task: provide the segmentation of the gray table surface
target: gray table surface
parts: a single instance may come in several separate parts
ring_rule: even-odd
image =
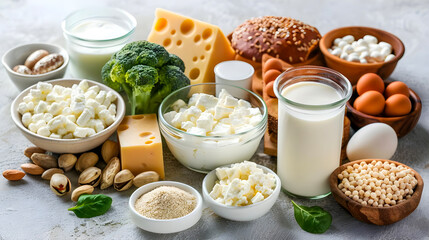
[[[19,44],[35,42],[46,42],[64,45],[60,23],[66,15],[79,8],[104,5],[123,8],[137,18],[138,24],[135,39],[145,39],[153,22],[155,8],[159,7],[171,10],[220,26],[225,33],[231,32],[235,27],[246,19],[257,16],[270,15],[294,17],[317,27],[322,34],[337,27],[355,25],[369,26],[382,29],[395,34],[403,41],[406,47],[406,52],[390,79],[404,81],[420,95],[424,106],[419,123],[413,131],[401,139],[396,153],[392,159],[405,163],[419,172],[425,181],[429,184],[429,112],[426,106],[429,102],[429,87],[427,80],[429,73],[428,61],[429,17],[429,1],[409,1],[405,0],[379,1],[336,1],[332,0],[318,1],[291,1],[287,0],[267,1],[229,0],[207,1],[169,1],[165,0],[149,1],[130,0],[122,1],[90,1],[84,0],[60,1],[0,0],[0,54]],[[321,206],[330,212],[333,217],[332,225],[326,233],[319,235],[310,234],[300,229],[293,216],[293,209],[289,197],[282,193],[270,212],[259,219],[249,222],[233,222],[219,217],[208,208],[204,209],[202,219],[193,227],[180,233],[167,235],[156,235],[137,228],[131,221],[128,210],[128,199],[134,189],[119,193],[112,189],[104,191],[95,190],[113,197],[113,206],[105,215],[89,219],[79,219],[66,210],[74,204],[67,197],[59,198],[50,191],[48,182],[37,177],[27,176],[20,182],[9,182],[0,176],[0,239],[175,239],[360,239],[429,239],[429,191],[425,188],[419,207],[406,219],[388,226],[377,226],[359,222],[336,203],[332,196],[319,200],[295,200],[300,204]],[[0,71],[0,154],[0,170],[18,167],[29,160],[23,154],[23,150],[31,144],[14,125],[10,116],[10,104],[19,92],[9,80],[2,65]],[[165,146],[164,155],[167,179],[189,184],[201,192],[201,183],[204,175],[190,171],[177,162]],[[252,160],[274,169],[276,165],[276,159],[265,155],[261,146]],[[75,184],[78,176],[72,171],[68,175]]]

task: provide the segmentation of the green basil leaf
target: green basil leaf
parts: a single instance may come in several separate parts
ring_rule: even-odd
[[[292,202],[294,207],[294,215],[297,222],[302,229],[308,232],[318,234],[323,233],[328,230],[332,222],[332,217],[330,213],[326,211],[322,208],[317,206],[308,207],[296,204],[293,200]]]
[[[77,217],[82,218],[89,218],[97,216],[102,215],[107,212],[110,208],[112,203],[112,198],[108,196],[102,194],[92,195],[84,194],[79,197],[78,201],[76,206],[68,209],[69,211],[73,211],[76,215]]]

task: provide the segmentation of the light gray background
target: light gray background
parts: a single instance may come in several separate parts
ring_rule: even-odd
[[[386,30],[398,36],[406,45],[406,52],[390,79],[404,81],[419,94],[423,102],[422,116],[416,128],[408,135],[400,139],[398,149],[393,159],[404,163],[416,169],[429,185],[429,114],[427,106],[429,102],[429,87],[427,83],[429,74],[428,60],[429,20],[429,1],[388,0],[384,1],[335,1],[331,0],[319,1],[251,1],[247,0],[231,1],[226,0],[208,1],[169,1],[165,0],[147,1],[140,0],[114,1],[90,1],[86,0],[60,1],[0,0],[0,54],[19,44],[35,42],[46,42],[64,45],[60,24],[64,17],[71,12],[83,7],[105,5],[123,8],[137,18],[138,24],[135,39],[146,39],[153,21],[155,8],[160,7],[217,25],[227,34],[243,21],[252,17],[266,15],[288,16],[299,19],[318,28],[322,34],[337,27],[353,25],[369,26]],[[322,235],[309,234],[300,229],[293,217],[293,210],[289,198],[283,192],[274,206],[268,214],[252,222],[233,222],[218,217],[209,209],[204,209],[202,219],[193,227],[180,233],[168,235],[155,235],[139,229],[131,222],[128,211],[128,199],[134,189],[119,193],[111,189],[106,191],[96,190],[113,197],[112,209],[105,215],[89,219],[79,219],[66,210],[74,204],[67,197],[59,198],[50,191],[48,182],[32,176],[27,176],[20,182],[9,182],[0,176],[0,239],[158,239],[305,239],[429,239],[429,194],[426,188],[419,206],[408,218],[389,226],[375,226],[357,221],[335,202],[332,196],[317,201],[295,200],[301,204],[322,206],[333,215],[332,227]],[[0,71],[0,170],[18,167],[29,160],[23,154],[23,150],[30,144],[14,125],[10,116],[10,104],[19,92],[9,80],[2,65]],[[201,183],[204,175],[190,171],[178,163],[165,146],[164,154],[167,180],[173,180],[192,185],[201,192]],[[274,169],[277,160],[262,154],[262,146],[252,160]],[[75,184],[77,179],[76,173],[72,172],[67,174]]]

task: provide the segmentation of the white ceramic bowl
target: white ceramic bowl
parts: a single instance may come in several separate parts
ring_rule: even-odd
[[[271,208],[275,203],[278,198],[280,192],[281,186],[281,182],[278,176],[270,169],[260,165],[256,165],[260,168],[266,173],[270,173],[274,175],[276,179],[276,186],[272,194],[262,201],[257,203],[246,206],[227,206],[219,203],[214,200],[209,194],[212,190],[215,184],[218,179],[216,175],[216,169],[207,174],[203,181],[202,186],[203,197],[205,204],[209,207],[218,215],[224,218],[235,221],[249,221],[254,220],[266,214]],[[229,167],[232,165],[222,166],[223,167]]]
[[[257,149],[266,129],[268,115],[266,105],[262,98],[250,91],[233,85],[217,83],[205,83],[201,84],[196,84],[184,87],[168,95],[162,102],[159,108],[158,115],[160,130],[170,150],[176,159],[186,167],[194,171],[206,173],[220,166],[240,162],[251,159]],[[187,103],[188,103],[191,96],[196,93],[203,93],[216,96],[221,89],[226,89],[233,97],[246,99],[255,108],[259,108],[262,115],[262,120],[253,128],[240,133],[223,136],[204,136],[192,134],[174,127],[166,121],[163,114],[172,110],[171,105],[180,98]]]
[[[198,222],[201,217],[202,213],[203,200],[199,192],[192,187],[188,185],[179,182],[169,181],[160,181],[147,184],[137,189],[131,196],[129,200],[129,207],[131,214],[132,221],[140,228],[150,232],[166,234],[167,233],[173,233],[177,232],[182,231],[191,227]],[[195,208],[192,212],[185,216],[179,218],[163,220],[155,219],[148,218],[138,213],[135,209],[135,203],[138,198],[144,194],[160,186],[173,186],[179,188],[192,194],[197,198],[197,204]]]
[[[23,90],[35,84],[40,81],[44,81],[61,78],[63,77],[66,71],[67,66],[69,62],[69,56],[66,50],[59,46],[53,44],[39,43],[32,43],[21,45],[11,49],[4,54],[2,58],[2,62],[11,80],[19,90]],[[50,53],[58,53],[63,56],[64,60],[63,65],[56,69],[52,71],[43,74],[33,75],[21,74],[13,71],[14,66],[19,65],[23,65],[26,59],[30,54],[39,49],[42,49],[46,50]]]
[[[81,153],[92,149],[100,145],[114,133],[124,117],[125,113],[125,104],[123,98],[117,92],[103,84],[93,81],[87,80],[90,86],[96,85],[100,87],[101,90],[112,91],[117,97],[116,103],[117,108],[116,119],[109,127],[94,135],[86,138],[76,139],[55,139],[39,135],[32,132],[23,125],[21,119],[21,115],[18,111],[18,105],[22,102],[24,97],[30,92],[30,89],[36,88],[36,85],[30,87],[21,92],[12,103],[11,108],[11,114],[13,121],[27,139],[35,145],[45,150],[57,153]],[[66,87],[72,87],[73,84],[78,84],[83,80],[75,79],[57,79],[58,80],[47,81],[54,85],[60,85]]]

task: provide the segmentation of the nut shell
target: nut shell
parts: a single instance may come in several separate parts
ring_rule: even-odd
[[[119,158],[115,157],[113,157],[106,166],[103,171],[101,181],[100,189],[105,189],[113,185],[114,179],[116,175],[120,170],[120,162]]]
[[[71,185],[70,181],[64,174],[56,173],[51,177],[50,182],[50,187],[51,189],[56,195],[61,196],[62,196],[68,193],[71,189]]]
[[[101,149],[101,154],[103,159],[107,164],[113,157],[117,157],[119,154],[119,144],[116,142],[109,140],[108,140],[104,142]]]
[[[59,168],[61,168],[66,172],[72,169],[75,165],[77,161],[77,157],[73,154],[63,154],[59,156],[58,161]]]
[[[90,185],[83,185],[77,188],[72,192],[71,199],[72,201],[77,202],[79,198],[82,194],[90,194],[94,191],[94,187]]]
[[[46,56],[49,55],[49,52],[43,49],[40,49],[35,51],[28,56],[24,64],[24,65],[30,69],[34,69],[33,68],[37,62]]]
[[[41,178],[46,180],[50,180],[53,175],[57,173],[64,174],[64,171],[62,169],[56,168],[52,168],[45,170],[41,176]]]
[[[21,164],[21,167],[23,171],[31,175],[40,175],[46,170],[41,167],[35,164],[31,163],[24,163],[26,164]]]
[[[123,191],[129,189],[133,184],[133,182],[134,176],[130,170],[126,169],[123,170],[117,173],[114,179],[114,189],[118,191]]]
[[[33,70],[33,74],[41,74],[49,72],[54,70],[60,67],[64,63],[64,59],[62,55],[55,53],[46,56],[39,60],[34,66]]]
[[[96,167],[89,167],[82,172],[79,177],[78,180],[79,185],[90,185],[94,187],[98,186],[100,182],[101,178],[101,169],[100,169]]]
[[[32,154],[35,153],[46,153],[46,150],[43,149],[35,146],[31,146],[33,147],[29,147],[24,150],[24,155],[28,157],[29,158],[31,158]]]
[[[133,183],[137,188],[149,183],[159,181],[159,175],[157,172],[151,171],[147,171],[139,174],[133,179]]]
[[[3,175],[7,180],[12,181],[17,181],[22,179],[25,175],[25,173],[21,171],[13,169],[9,169],[4,171],[3,170]]]
[[[40,153],[33,153],[31,156],[31,160],[37,165],[45,169],[55,168],[59,167],[58,166],[57,158],[51,155]]]
[[[23,74],[31,75],[32,73],[31,69],[30,69],[24,65],[18,65],[14,67],[13,70],[14,71],[18,73]]]
[[[82,172],[87,168],[95,166],[98,161],[99,158],[98,155],[93,152],[88,152],[81,154],[76,163],[75,167],[78,172]]]

